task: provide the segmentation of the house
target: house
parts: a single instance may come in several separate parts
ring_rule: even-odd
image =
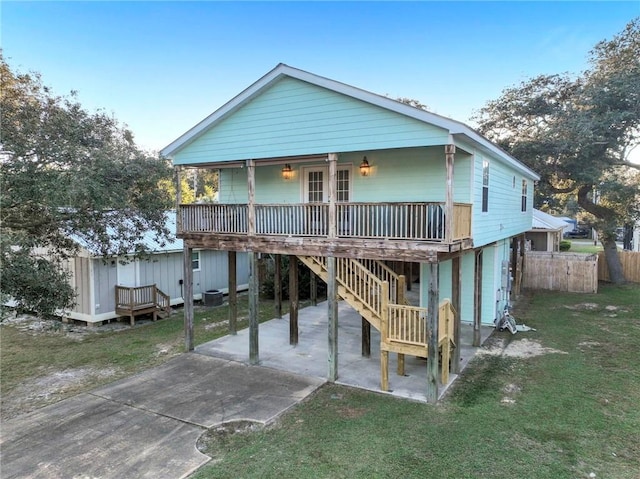
[[[561,218],[557,218],[542,211],[535,209],[533,211],[533,219],[532,228],[525,233],[525,238],[529,243],[531,251],[542,251],[555,252],[559,251],[560,244],[565,230],[569,226],[567,222]]]
[[[443,382],[449,370],[448,354],[452,354],[451,369],[456,373],[460,321],[474,324],[474,342],[480,343],[480,324],[492,325],[508,298],[524,249],[524,235],[532,226],[534,181],[539,179],[536,173],[464,124],[352,86],[281,64],[272,70],[162,150],[179,171],[186,168],[219,169],[219,205],[179,204],[177,236],[185,241],[185,250],[206,249],[247,252],[249,256],[250,335],[249,362],[259,363],[258,286],[255,272],[257,257],[263,253],[295,256],[328,284],[328,379],[338,378],[337,296],[350,303],[381,336],[381,389],[389,389],[388,353],[397,353],[401,366],[405,354],[427,357],[427,400],[437,399],[440,372]],[[408,275],[388,265],[406,264],[404,271],[419,271],[420,305],[408,305],[404,293]],[[186,343],[193,350],[192,314],[185,303]],[[292,344],[298,343],[295,302],[290,315]],[[363,351],[369,334],[363,324]],[[191,273],[185,262],[185,282]],[[439,370],[439,352],[444,366]]]
[[[183,303],[185,291],[183,284],[183,241],[174,237],[164,244],[157,242],[152,234],[148,232],[142,240],[150,253],[146,258],[120,257],[103,257],[76,237],[80,250],[75,256],[65,261],[64,266],[71,274],[70,282],[77,292],[76,304],[72,310],[62,312],[63,317],[94,324],[124,316],[130,317],[132,322],[139,313],[154,311]],[[228,255],[221,251],[193,249],[189,254],[193,280],[192,300],[201,300],[204,292],[215,289],[224,292],[228,292]],[[246,289],[248,281],[248,265],[246,255],[239,255],[237,262],[238,289]],[[166,228],[175,232],[175,212],[168,212]]]

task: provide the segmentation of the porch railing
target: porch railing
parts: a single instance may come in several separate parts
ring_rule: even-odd
[[[340,203],[336,204],[337,222],[337,236],[345,238],[376,238],[406,240],[446,241],[444,202],[430,202],[428,203]],[[262,235],[295,236],[329,236],[329,205],[325,203],[310,204],[255,204],[255,234]],[[181,229],[178,233],[199,233],[248,234],[248,206],[244,204],[190,204],[180,206],[181,218]],[[453,210],[453,241],[471,237],[471,205],[456,203]]]

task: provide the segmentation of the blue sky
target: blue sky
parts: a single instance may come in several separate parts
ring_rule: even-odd
[[[614,2],[268,2],[6,2],[1,2],[2,49],[13,70],[41,72],[44,82],[60,95],[76,89],[80,101],[88,110],[104,109],[129,126],[140,146],[158,151],[254,82],[280,62],[377,93],[418,99],[435,112],[470,124],[471,115],[507,87],[539,74],[569,72],[577,73],[587,68],[588,51],[599,41],[613,37],[634,17],[640,16],[640,1]]]

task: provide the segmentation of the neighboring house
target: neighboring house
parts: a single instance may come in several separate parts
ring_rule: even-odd
[[[567,224],[563,219],[555,217],[539,210],[533,209],[533,219],[532,228],[526,232],[525,238],[529,242],[531,251],[540,251],[555,252],[559,251],[560,242],[563,236]]]
[[[388,388],[385,365],[389,352],[428,356],[427,398],[437,396],[438,346],[457,341],[460,321],[473,323],[478,344],[480,324],[491,325],[509,297],[510,279],[524,249],[524,235],[532,226],[534,184],[538,175],[465,124],[348,85],[281,64],[161,151],[177,168],[192,167],[219,169],[219,205],[181,205],[177,234],[189,248],[246,251],[254,268],[259,253],[296,255],[381,333],[382,389]],[[401,296],[404,278],[391,274],[385,265],[400,262],[419,264],[420,304],[410,308]],[[336,297],[329,294],[329,380],[338,377]],[[259,362],[257,313],[250,314],[250,362]],[[452,334],[442,320],[447,314],[446,298],[457,312]],[[249,282],[250,298],[258,297],[258,282],[251,276]],[[456,347],[451,363],[454,373],[457,368]]]
[[[184,302],[184,292],[183,243],[181,239],[172,238],[165,245],[155,241],[153,235],[149,232],[143,239],[145,246],[151,253],[148,257],[137,259],[122,257],[104,258],[89,249],[79,240],[80,250],[76,256],[65,262],[66,269],[71,272],[71,283],[77,292],[76,305],[72,310],[62,313],[65,317],[90,323],[99,323],[103,321],[130,315],[116,307],[116,287],[135,288],[143,295],[146,288],[154,285],[167,296],[169,305],[178,305]],[[200,300],[204,291],[216,289],[227,293],[228,269],[227,254],[221,251],[205,250],[192,250],[193,299]],[[248,265],[246,255],[239,255],[237,261],[238,288],[246,288],[248,280]],[[175,212],[169,212],[166,226],[171,231],[175,231]]]
[[[640,220],[637,220],[633,228],[633,234],[631,242],[631,251],[638,252],[640,252]]]

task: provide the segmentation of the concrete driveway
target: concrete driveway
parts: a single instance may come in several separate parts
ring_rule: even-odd
[[[0,438],[0,478],[5,479],[15,478],[80,479],[162,478],[166,479],[186,477],[210,459],[197,450],[196,441],[208,427],[238,419],[267,423],[317,389],[325,380],[258,366],[250,367],[237,362],[195,354],[183,354],[162,365],[104,387],[68,399],[3,423]]]

